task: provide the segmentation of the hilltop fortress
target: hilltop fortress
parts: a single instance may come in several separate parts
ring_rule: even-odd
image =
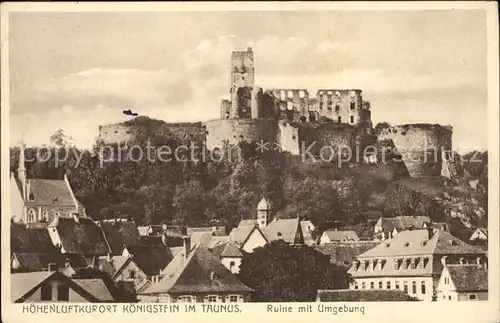
[[[453,163],[448,162],[452,147],[452,127],[434,124],[412,124],[396,126],[375,132],[371,120],[371,107],[369,101],[364,101],[361,89],[346,89],[324,88],[316,91],[315,97],[311,97],[307,89],[263,89],[255,85],[255,67],[254,53],[250,47],[245,51],[234,51],[231,55],[231,84],[229,94],[230,99],[223,99],[220,103],[220,118],[202,123],[165,124],[157,130],[181,133],[185,136],[203,136],[207,148],[211,150],[228,145],[236,145],[242,141],[262,143],[268,143],[268,148],[288,152],[293,155],[302,155],[307,148],[308,154],[316,155],[321,154],[321,147],[330,146],[336,154],[345,147],[359,154],[356,158],[357,162],[376,163],[387,162],[386,157],[380,158],[380,151],[371,154],[363,153],[366,147],[371,146],[379,150],[397,150],[397,157],[402,161],[410,177],[434,177],[439,176],[452,177],[455,170]],[[137,135],[137,129],[129,123],[100,126],[98,140],[101,144],[131,142]]]

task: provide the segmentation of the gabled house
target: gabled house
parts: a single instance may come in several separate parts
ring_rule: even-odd
[[[355,231],[350,230],[346,231],[330,230],[328,230],[323,232],[322,236],[320,238],[319,244],[326,244],[336,242],[355,242],[360,240],[358,236]]]
[[[431,300],[437,286],[443,267],[441,259],[446,256],[449,263],[475,263],[478,259],[486,261],[486,252],[480,248],[469,245],[445,231],[429,228],[403,231],[392,238],[380,243],[375,247],[359,255],[348,271],[354,280],[350,287],[352,289],[393,289],[402,290],[409,295],[422,300]]]
[[[139,291],[148,284],[149,280],[148,276],[140,267],[134,260],[134,257],[121,255],[112,257],[106,256],[99,258],[98,267],[99,270],[108,274],[111,279],[116,283],[123,282],[132,282],[136,292]]]
[[[114,302],[115,300],[108,288],[104,285],[102,281],[97,280],[91,281],[73,280],[59,272],[55,272],[41,271],[43,272],[15,273],[11,275],[11,300],[15,303],[22,303],[27,302],[31,303],[42,302],[70,302],[74,303],[91,302]]]
[[[374,227],[374,231],[373,240],[380,241],[384,241],[385,239],[389,239],[395,236],[402,231],[416,229],[424,227],[424,223],[431,223],[430,217],[425,216],[399,216],[394,218],[380,217],[376,223]]]
[[[269,241],[282,240],[288,243],[293,244],[304,244],[304,238],[301,227],[299,218],[291,219],[280,219],[276,217],[268,224],[265,230],[265,235]]]
[[[133,259],[133,263],[129,263],[127,270],[135,270],[136,266],[147,278],[147,284],[156,284],[162,277],[161,273],[173,259],[173,256],[170,248],[164,245],[142,245],[140,246],[124,246],[122,253],[122,257],[129,257]],[[139,287],[143,288],[147,285]],[[139,270],[135,273],[138,274]]]
[[[252,253],[255,248],[262,247],[269,242],[265,234],[261,230],[258,226],[241,226],[233,229],[229,236],[231,241],[238,245],[241,251],[248,253]]]
[[[477,241],[483,242],[487,242],[488,238],[488,233],[487,229],[481,228],[477,228],[473,233],[469,239],[472,242],[479,242]]]
[[[245,302],[250,300],[250,295],[253,290],[245,285],[232,273],[204,246],[198,245],[191,249],[190,239],[186,237],[183,251],[177,254],[175,258],[169,264],[163,273],[163,279],[157,284],[153,284],[139,293],[138,297],[143,302],[203,302],[207,303],[222,302]]]
[[[221,261],[221,263],[233,273],[235,274],[239,273],[239,269],[243,255],[238,246],[233,242],[228,242],[219,244],[209,250],[213,253],[215,257]]]
[[[66,175],[65,174],[63,180],[36,179],[28,179],[25,164],[25,148],[22,142],[20,151],[19,164],[16,177],[12,172],[10,178],[10,207],[11,217],[14,222],[31,223],[50,223],[55,218],[59,216],[70,216],[77,213],[80,217],[86,217],[85,208],[76,198]]]
[[[444,267],[438,284],[436,296],[438,301],[465,301],[488,300],[488,272],[486,263],[482,264],[480,260],[475,264],[446,264],[446,258],[443,258],[443,265]]]

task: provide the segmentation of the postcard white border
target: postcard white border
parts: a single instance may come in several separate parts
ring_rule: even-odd
[[[2,212],[2,318],[6,322],[66,322],[69,318],[73,323],[110,320],[123,322],[134,322],[146,315],[148,319],[161,319],[176,322],[235,322],[253,322],[277,319],[292,322],[308,322],[312,320],[333,320],[340,319],[344,322],[357,322],[365,319],[374,322],[500,322],[500,305],[499,198],[499,104],[498,17],[497,2],[436,2],[415,2],[306,2],[287,3],[269,2],[265,3],[251,2],[233,3],[229,2],[197,3],[190,2],[182,3],[124,3],[1,3],[1,136],[2,211],[9,210],[9,48],[8,38],[9,12],[33,12],[130,11],[300,11],[362,11],[469,10],[481,10],[487,12],[488,94],[488,123],[489,181],[489,298],[489,302],[465,302],[443,303],[439,302],[395,303],[361,303],[351,304],[365,307],[365,314],[334,315],[330,313],[266,313],[267,304],[249,303],[241,305],[242,313],[237,314],[128,314],[120,312],[113,315],[96,313],[80,315],[52,314],[22,314],[22,304],[10,304],[10,260],[9,217],[8,212]],[[301,303],[281,304],[297,308]],[[314,309],[320,303],[312,303]]]

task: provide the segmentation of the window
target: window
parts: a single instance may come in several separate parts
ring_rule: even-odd
[[[354,123],[354,116],[350,116],[350,122],[353,123]]]
[[[475,294],[469,294],[468,297],[469,300],[476,300],[477,299],[477,295]]]
[[[332,110],[332,102],[328,101],[330,102],[327,102],[327,108],[328,110]]]
[[[449,284],[449,277],[445,277],[444,280],[444,284]]]
[[[412,284],[412,293],[415,294],[417,293],[417,285],[416,281],[413,281]]]
[[[29,195],[29,201],[34,201],[34,195],[35,194],[31,193]]]
[[[341,117],[339,115],[338,119],[338,123],[341,123]]]
[[[217,302],[218,298],[216,295],[210,295],[205,297],[205,303],[212,303]]]
[[[184,296],[180,296],[177,298],[177,302],[182,303],[192,303],[193,301],[193,297],[189,295],[182,295]]]
[[[235,261],[230,261],[230,265],[229,263],[231,269],[232,268],[235,266]]]
[[[354,285],[354,289],[356,289],[356,291],[359,287],[357,281]]]
[[[448,300],[451,300],[451,296],[452,295],[448,296]]]
[[[67,285],[59,285],[57,286],[58,294],[57,300],[60,301],[69,301],[69,286]]]
[[[135,270],[130,270],[129,273],[129,278],[134,279],[136,278],[136,274]]]
[[[241,295],[230,295],[226,297],[226,301],[231,302],[242,302],[243,300],[243,296]]]
[[[426,288],[425,281],[422,281],[421,284],[421,294],[426,294]]]
[[[387,289],[391,289],[391,282],[389,281],[387,281],[386,286]]]
[[[49,218],[48,211],[44,211],[42,214],[42,218],[44,221],[48,221]]]
[[[337,103],[335,105],[335,111],[338,112],[340,111],[340,105],[341,104]]]
[[[320,102],[319,107],[320,110],[324,109],[323,108],[323,102]]]
[[[406,281],[404,281],[403,285],[404,283],[404,292],[407,293],[408,293],[408,282]]]
[[[350,102],[350,109],[353,110],[354,110],[356,105],[355,102]]]
[[[364,282],[362,282],[362,289],[366,289],[366,283]]]
[[[379,289],[383,289],[383,282],[381,281],[379,281]]]
[[[372,280],[372,282],[370,282],[370,289],[374,289],[375,288],[375,284]]]
[[[28,212],[28,214],[27,219],[28,223],[35,222],[36,213],[34,209],[30,209]]]
[[[52,286],[49,284],[42,284],[41,289],[41,300],[44,301],[52,301]]]

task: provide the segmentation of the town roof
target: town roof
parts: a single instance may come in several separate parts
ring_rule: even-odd
[[[179,253],[173,261],[166,267],[164,278],[158,283],[150,286],[141,293],[145,294],[174,293],[222,292],[252,292],[253,290],[245,285],[233,274],[206,248],[202,246],[195,246],[186,258],[183,252]]]
[[[425,222],[431,222],[430,218],[426,216],[400,216],[392,218],[381,217],[379,220],[384,232],[393,231],[395,228],[399,231],[408,229],[413,228],[421,228]]]
[[[457,254],[468,254],[485,253],[480,248],[469,245],[445,231],[433,229],[418,229],[414,230],[401,231],[394,237],[383,242],[371,249],[360,255],[359,258],[388,257],[404,256],[425,255],[440,254],[438,255]]]
[[[11,295],[11,301],[14,302],[21,298],[39,285],[44,281],[51,276],[57,272],[51,271],[36,271],[38,272],[20,273],[12,273],[10,277]]]
[[[219,259],[223,258],[224,257],[243,257],[243,254],[235,244],[235,242],[225,242],[227,243],[220,244],[216,246],[211,250],[214,255]]]
[[[315,242],[312,236],[311,232],[309,228],[312,227],[312,222],[310,221],[301,221],[300,223],[305,244],[310,246],[315,245]]]
[[[148,234],[150,227],[151,226],[138,226],[138,230],[140,235],[142,236],[146,236]]]
[[[207,246],[212,238],[212,231],[208,231],[210,232],[192,232],[190,236],[191,242],[192,244],[201,245]]]
[[[134,221],[114,221],[116,222],[101,221],[100,225],[112,254],[116,255],[121,254],[124,245],[141,245],[142,243],[141,236]]]
[[[465,292],[466,291],[488,291],[488,271],[485,266],[472,264],[454,265],[449,264],[447,267],[456,290]]]
[[[47,253],[46,253],[14,253],[13,256],[18,262],[20,267],[19,268],[20,271],[38,271],[47,270],[52,263],[55,267],[53,269],[59,268],[63,268],[68,260],[70,265],[74,268],[78,268],[87,267],[88,265],[83,256],[76,254]]]
[[[131,258],[127,256],[123,256],[119,255],[121,256],[114,256],[110,259],[109,260],[108,256],[103,256],[99,257],[98,262],[98,266],[99,270],[104,272],[107,273],[110,277],[114,277],[115,274],[127,263],[131,260]]]
[[[127,249],[132,258],[139,268],[148,276],[158,275],[171,262],[173,258],[170,248],[164,245],[136,245],[134,246],[126,246]]]
[[[257,220],[253,219],[244,219],[239,222],[238,227],[249,226],[253,227],[254,226],[257,224]]]
[[[233,228],[229,234],[230,240],[235,242],[240,245],[243,244],[249,235],[256,227],[254,226],[238,226],[240,227]]]
[[[328,237],[331,242],[339,241],[343,241],[344,239],[356,241],[360,240],[356,232],[351,230],[345,231],[329,230],[324,232],[324,234]]]
[[[17,252],[21,253],[25,253],[34,252],[34,247],[31,242],[26,226],[27,225],[15,223],[11,223],[10,229],[11,233],[10,232],[11,253]]]
[[[447,223],[445,222],[426,222],[424,223],[423,223],[422,227],[431,228],[432,228],[449,232],[449,227]]]
[[[96,255],[96,256],[109,254],[110,250],[108,246],[102,230],[92,219],[81,217],[77,220],[72,217],[58,217],[50,224],[49,229],[56,228],[60,238],[62,246],[66,253],[77,253],[85,255]]]
[[[35,179],[27,179],[27,187],[29,187],[29,192],[26,193],[29,198],[29,194],[33,194],[33,200],[26,199],[25,204],[29,206],[47,205],[68,206],[76,207],[75,202],[73,199],[70,189],[66,182],[63,180]]]
[[[115,301],[115,300],[108,288],[102,279],[73,279],[72,281],[94,297],[97,300],[103,302],[111,302]]]
[[[216,236],[225,236],[227,235],[225,227],[221,226],[222,227],[218,227],[214,226],[215,227],[190,227],[186,228],[186,235],[190,237],[193,232],[213,232],[213,235]]]
[[[207,243],[207,248],[211,249],[217,245],[225,243],[230,241],[230,236],[212,236],[212,237],[208,244]]]
[[[322,244],[317,246],[316,249],[322,253],[330,257],[330,262],[337,265],[346,266],[350,266],[355,259],[361,254],[373,248],[381,242],[377,242],[368,241],[366,242],[356,242],[344,243],[338,242]]]
[[[401,290],[318,290],[317,297],[317,301],[328,302],[360,302],[373,301],[377,302],[386,301],[409,301],[409,296]]]
[[[303,240],[303,237],[299,219],[295,218],[293,219],[276,219],[272,221],[268,224],[266,228],[265,233],[269,241],[280,240],[290,243],[296,243],[297,238]]]

